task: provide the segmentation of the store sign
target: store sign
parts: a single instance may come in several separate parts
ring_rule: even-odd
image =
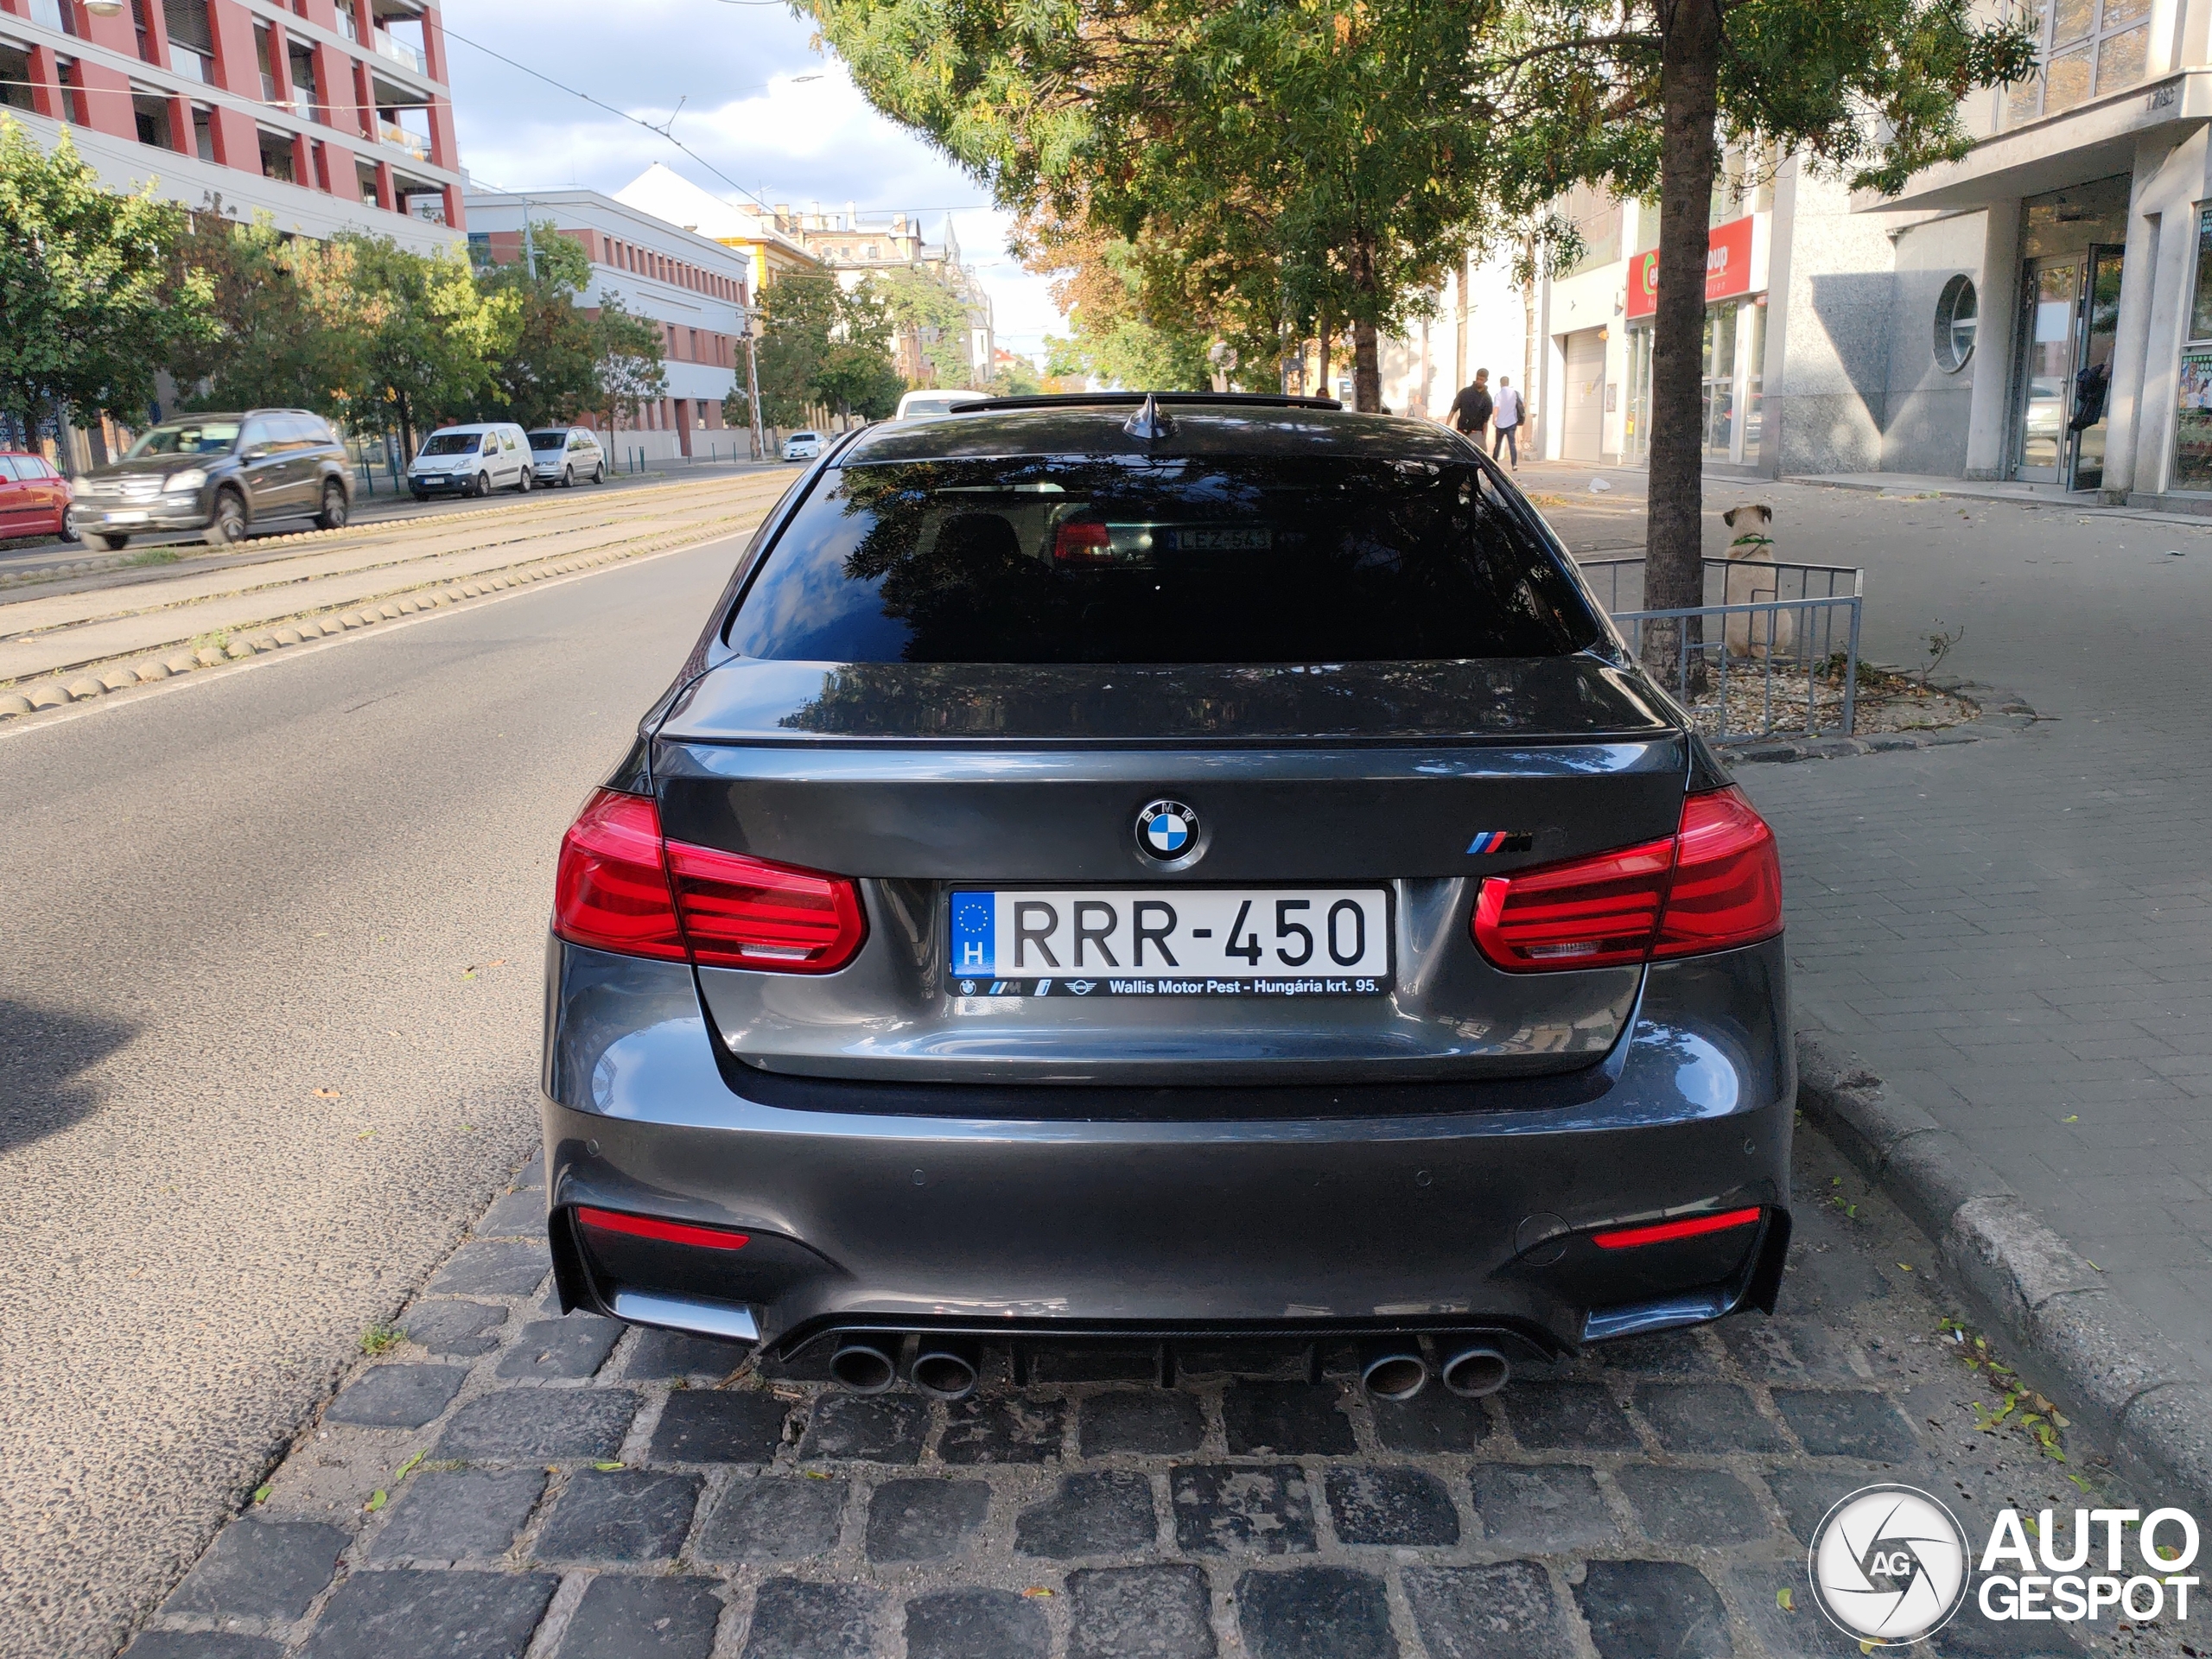
[[[1753,217],[1748,216],[1714,228],[1709,234],[1705,298],[1708,303],[1751,292],[1752,280]],[[1649,315],[1656,311],[1658,280],[1658,251],[1655,249],[1635,257],[1630,266],[1626,316],[1631,319]]]

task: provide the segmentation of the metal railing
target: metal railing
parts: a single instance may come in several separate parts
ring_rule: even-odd
[[[425,54],[396,39],[384,29],[373,29],[373,48],[376,53],[420,74],[427,74]]]
[[[1785,734],[1850,735],[1855,728],[1864,574],[1856,568],[1780,562],[1704,559],[1705,604],[1694,607],[1643,608],[1643,557],[1578,560],[1578,566],[1631,651],[1660,677],[1702,734],[1718,742]]]

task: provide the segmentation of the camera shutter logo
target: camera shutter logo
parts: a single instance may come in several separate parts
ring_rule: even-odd
[[[1814,1598],[1827,1618],[1849,1636],[1883,1647],[1908,1647],[1941,1630],[1964,1604],[1969,1587],[1970,1554],[1964,1530],[1943,1503],[1916,1488],[1885,1484],[1856,1491],[1829,1510],[1815,1529],[1808,1557]]]

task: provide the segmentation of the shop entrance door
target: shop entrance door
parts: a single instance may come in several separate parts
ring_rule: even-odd
[[[2082,312],[2082,341],[2069,410],[2069,425],[2075,428],[2072,489],[2094,490],[2102,487],[2109,417],[2111,368],[2115,345],[2122,275],[2122,247],[2100,246],[2091,249],[2088,279]]]
[[[2078,256],[2032,261],[2024,273],[2021,344],[2015,476],[2026,482],[2063,483],[2069,474],[2072,447],[2069,428],[2084,262]]]

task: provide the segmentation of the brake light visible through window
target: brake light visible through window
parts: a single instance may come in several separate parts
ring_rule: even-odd
[[[865,913],[853,880],[664,838],[653,800],[602,790],[594,794],[563,840],[556,876],[554,932],[568,942],[620,953],[776,972],[829,973],[847,965],[866,938]]]
[[[1536,972],[1622,965],[1732,949],[1776,936],[1783,931],[1780,874],[1773,834],[1738,789],[1729,788],[1686,797],[1676,836],[1483,880],[1471,922],[1473,939],[1488,961],[1511,972]]]

